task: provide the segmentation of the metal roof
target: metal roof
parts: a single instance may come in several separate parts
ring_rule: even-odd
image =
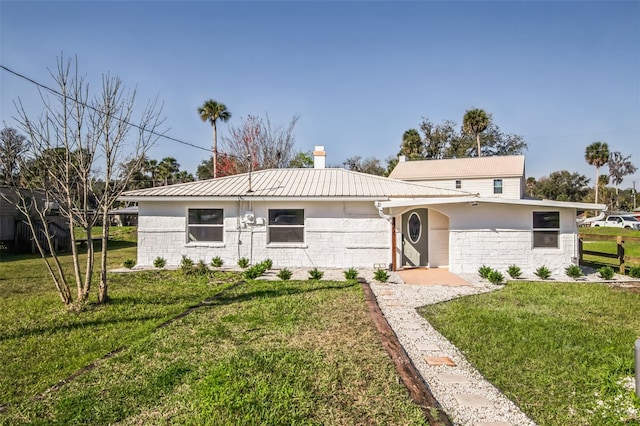
[[[218,198],[233,197],[279,198],[297,197],[302,198],[344,198],[385,199],[391,197],[437,197],[468,196],[473,194],[464,191],[443,189],[421,184],[401,181],[384,177],[355,172],[343,169],[276,169],[262,170],[251,173],[251,192],[249,186],[249,173],[219,178],[145,189],[127,191],[118,199],[132,201],[158,199],[176,199],[212,197]]]
[[[487,197],[460,197],[455,199],[449,198],[430,198],[406,200],[400,199],[389,200],[380,202],[379,206],[383,208],[403,207],[425,205],[460,204],[466,203],[481,204],[523,205],[545,208],[573,208],[581,210],[591,210],[600,211],[606,209],[606,205],[589,203],[557,201],[553,200],[528,198],[520,199],[495,198]]]
[[[499,177],[517,177],[524,176],[525,162],[524,156],[497,156],[451,159],[404,161],[399,162],[389,176],[391,178],[405,180],[430,180],[441,179]]]

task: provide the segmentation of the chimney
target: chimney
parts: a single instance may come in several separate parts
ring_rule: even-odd
[[[313,151],[314,161],[314,168],[317,169],[324,169],[325,167],[326,153],[324,149],[324,146],[315,146],[314,153]]]
[[[406,162],[406,156],[404,155],[399,155],[398,158],[398,162],[402,163],[405,162]]]

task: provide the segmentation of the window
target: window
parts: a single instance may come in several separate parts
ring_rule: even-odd
[[[462,185],[462,184],[461,180],[456,180],[455,183],[455,188],[457,189],[461,189]]]
[[[560,224],[559,212],[533,212],[533,248],[558,248]]]
[[[304,209],[269,209],[268,243],[300,243],[304,242]]]
[[[223,242],[223,209],[188,209],[188,242]]]
[[[503,180],[501,179],[494,179],[493,184],[493,193],[496,194],[502,194],[503,192]]]

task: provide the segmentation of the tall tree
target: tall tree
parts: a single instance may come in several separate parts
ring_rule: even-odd
[[[596,167],[595,194],[595,203],[598,203],[598,199],[599,189],[598,191],[599,183],[600,167],[608,163],[609,157],[609,151],[608,144],[603,142],[595,142],[586,147],[585,155],[585,159],[587,163]]]
[[[622,183],[625,176],[631,175],[637,171],[637,167],[630,162],[631,155],[624,157],[621,152],[615,151],[610,154],[608,161],[609,174],[611,182],[615,185],[616,201],[616,207],[619,208],[619,185]]]
[[[198,112],[202,121],[208,121],[211,123],[213,134],[213,177],[217,178],[217,158],[218,154],[217,145],[217,128],[216,123],[218,119],[226,123],[231,117],[231,113],[223,103],[219,103],[212,99],[210,99],[204,103],[202,107],[198,108]]]
[[[380,176],[384,176],[386,172],[386,168],[382,167],[379,160],[373,157],[363,158],[359,156],[355,156],[349,158],[343,162],[343,165],[350,170],[353,171]]]
[[[28,145],[26,141],[26,137],[18,132],[17,130],[9,127],[5,127],[0,132],[0,184],[9,184],[13,179],[18,171],[18,164],[20,156],[28,149]]]
[[[464,115],[462,128],[464,133],[470,135],[475,135],[477,146],[477,156],[480,158],[481,154],[480,135],[488,128],[491,122],[491,115],[486,113],[484,110],[476,108],[475,109],[467,110]]]
[[[164,186],[174,183],[176,176],[180,171],[180,166],[176,159],[172,157],[164,157],[158,164],[158,175],[163,182]]]
[[[410,160],[423,158],[423,144],[418,130],[414,129],[410,129],[405,131],[402,138],[401,151],[401,155],[405,155]]]
[[[533,178],[527,178],[527,186],[533,193],[537,197],[560,201],[570,201],[581,202],[588,192],[587,186],[589,179],[584,175],[577,173],[571,173],[566,170],[562,170],[551,173],[548,177],[542,177],[537,181]]]

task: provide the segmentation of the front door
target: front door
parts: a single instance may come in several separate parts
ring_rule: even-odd
[[[427,231],[428,227],[427,218],[427,209],[414,209],[402,215],[402,263],[403,267],[416,267],[428,265],[428,238]]]

